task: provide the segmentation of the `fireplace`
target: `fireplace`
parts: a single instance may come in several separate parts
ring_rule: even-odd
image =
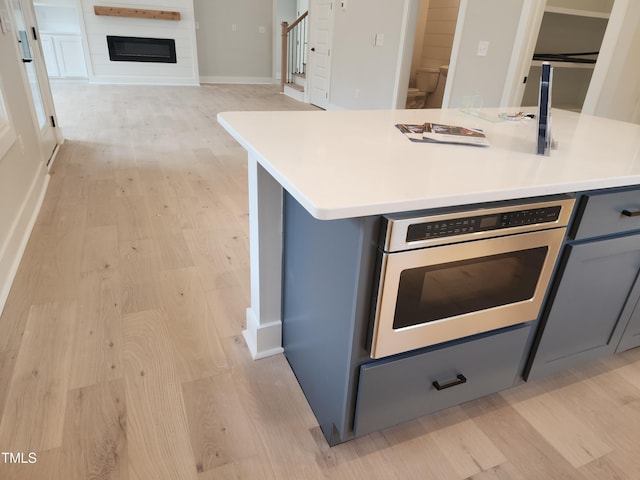
[[[143,62],[166,63],[177,63],[175,44],[175,40],[171,39],[155,38],[127,37],[107,35],[107,41],[110,61]]]

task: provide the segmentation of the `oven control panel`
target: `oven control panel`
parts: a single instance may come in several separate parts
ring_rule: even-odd
[[[503,229],[522,226],[548,223],[558,221],[562,207],[558,205],[481,215],[410,224],[407,229],[406,241],[410,242],[488,231]]]

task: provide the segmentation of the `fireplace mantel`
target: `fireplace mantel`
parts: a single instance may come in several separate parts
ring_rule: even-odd
[[[97,5],[93,7],[95,15],[124,17],[143,18],[166,20],[172,20],[177,21],[181,19],[181,14],[177,11],[171,11],[150,9],[128,8],[119,7],[97,6]]]

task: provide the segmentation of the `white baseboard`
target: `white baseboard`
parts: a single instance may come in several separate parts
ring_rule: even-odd
[[[256,360],[283,353],[282,342],[282,322],[278,321],[260,325],[252,309],[247,307],[246,316],[246,330],[243,331],[243,336],[253,359]]]
[[[41,170],[35,176],[28,193],[10,229],[10,233],[0,251],[0,314],[2,313],[29,239],[44,200],[50,177],[47,173],[47,166],[42,164]]]
[[[305,92],[303,91],[297,90],[285,84],[283,93],[287,96],[291,98],[300,102],[304,102],[305,100]]]
[[[200,83],[207,84],[273,84],[277,82],[271,77],[263,77],[233,76],[200,76]]]
[[[89,84],[110,85],[147,85],[170,86],[199,86],[198,80],[194,78],[180,77],[164,77],[142,76],[92,76],[88,82]]]

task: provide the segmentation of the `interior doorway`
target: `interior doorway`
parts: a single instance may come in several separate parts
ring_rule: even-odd
[[[460,6],[460,0],[420,0],[420,4],[413,50],[413,55],[407,101],[407,108],[441,108],[445,88]]]

